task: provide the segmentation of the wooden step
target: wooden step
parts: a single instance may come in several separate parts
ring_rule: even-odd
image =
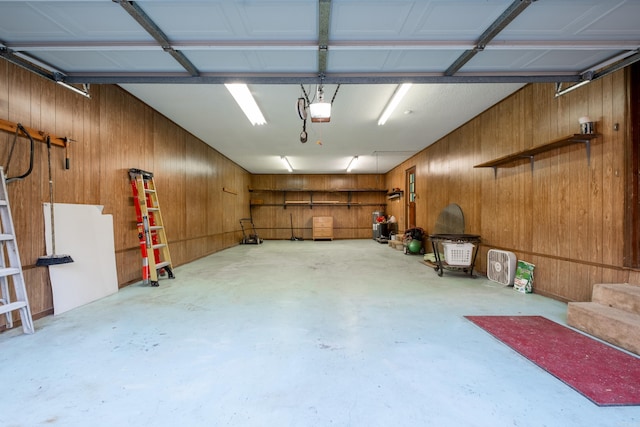
[[[621,309],[608,306],[594,302],[568,302],[567,321],[568,325],[615,345],[640,355],[640,315],[635,314]]]
[[[598,303],[610,307],[616,308],[640,315],[640,286],[625,284],[596,284],[593,289],[592,302]]]
[[[157,270],[161,269],[170,265],[170,263],[166,261],[162,261],[164,262],[157,263],[155,266],[156,270]]]

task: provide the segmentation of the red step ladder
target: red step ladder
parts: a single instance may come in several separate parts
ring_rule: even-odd
[[[170,279],[174,279],[173,268],[163,221],[153,178],[153,173],[138,169],[130,169],[129,172],[137,218],[137,227],[142,257],[142,273],[143,283],[153,286],[159,286],[158,277],[166,273]]]

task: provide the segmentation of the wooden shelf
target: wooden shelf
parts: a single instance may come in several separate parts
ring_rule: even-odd
[[[350,202],[330,202],[316,201],[312,203],[310,202],[292,202],[288,201],[283,204],[281,203],[262,203],[250,204],[250,207],[262,207],[260,206],[269,207],[308,207],[312,208],[315,206],[343,206],[350,207],[354,206],[363,207],[369,207],[373,206],[378,207],[384,207],[387,205],[384,203],[372,203]]]
[[[319,189],[297,189],[293,188],[283,189],[254,189],[250,188],[248,192],[297,192],[316,193],[320,193],[353,192],[374,192],[387,193],[388,189],[329,189],[325,190]]]
[[[600,134],[575,134],[570,136],[564,137],[536,147],[518,152],[505,156],[483,163],[473,166],[476,168],[490,167],[494,169],[494,174],[497,174],[497,168],[525,159],[529,159],[531,166],[531,170],[533,173],[534,165],[534,156],[553,150],[576,144],[584,144],[586,149],[587,163],[590,164],[590,144],[591,140],[600,137]]]
[[[286,208],[289,206],[303,206],[311,208],[315,206],[345,206],[349,208],[352,206],[370,206],[385,207],[386,203],[364,203],[351,201],[352,193],[387,193],[387,189],[330,189],[326,190],[314,189],[297,189],[293,188],[281,189],[255,189],[249,188],[249,193],[282,193],[283,197],[282,203],[275,204],[273,203],[268,204],[260,203],[250,203],[250,207],[265,206],[280,206]],[[348,193],[347,202],[332,200],[314,200],[312,196],[316,193]],[[309,200],[287,200],[287,193],[307,193],[309,196]]]

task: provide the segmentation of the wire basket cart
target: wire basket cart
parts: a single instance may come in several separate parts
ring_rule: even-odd
[[[469,234],[430,234],[429,238],[431,242],[435,260],[432,264],[434,269],[440,277],[445,270],[461,271],[473,277],[473,271],[479,246],[481,239],[479,235]],[[444,252],[440,253],[440,246],[442,246]]]

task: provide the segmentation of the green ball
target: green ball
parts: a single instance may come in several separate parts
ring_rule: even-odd
[[[415,239],[414,239],[410,241],[408,245],[408,248],[411,253],[419,253],[421,249],[422,245],[420,241]]]

